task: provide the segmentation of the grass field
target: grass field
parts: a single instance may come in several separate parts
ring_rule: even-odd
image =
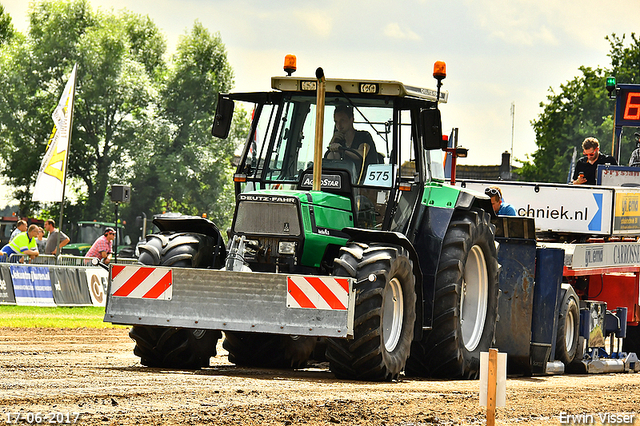
[[[103,322],[104,312],[104,307],[40,307],[5,305],[0,305],[0,327],[12,327],[17,328],[23,327],[32,328],[79,328],[83,327],[92,328],[117,328],[123,326],[115,326],[110,323]]]

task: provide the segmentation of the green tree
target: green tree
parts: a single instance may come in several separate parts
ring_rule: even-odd
[[[0,46],[6,43],[12,39],[16,34],[15,29],[13,26],[11,17],[5,12],[5,8],[0,3]]]
[[[168,210],[189,214],[207,214],[222,227],[228,225],[233,197],[230,175],[232,158],[239,140],[246,136],[248,129],[246,114],[239,110],[230,138],[224,141],[211,138],[210,129],[219,91],[230,91],[233,82],[231,69],[219,34],[211,34],[198,22],[180,42],[172,61],[167,62],[165,38],[150,19],[127,11],[113,12],[93,11],[87,0],[51,0],[32,3],[29,10],[30,27],[27,35],[16,34],[0,47],[0,69],[4,76],[0,83],[0,159],[6,163],[1,172],[13,188],[23,216],[37,213],[56,218],[59,213],[59,203],[42,206],[31,202],[31,193],[52,127],[51,112],[57,103],[74,63],[78,64],[77,88],[67,181],[67,194],[75,193],[65,201],[65,219],[72,222],[83,219],[114,220],[114,207],[105,198],[112,183],[132,185],[132,203],[120,210],[119,216],[130,221],[143,212],[149,215]]]
[[[625,36],[619,37],[613,34],[606,37],[610,44],[610,52],[611,64],[610,68],[601,68],[579,67],[581,74],[560,87],[558,93],[551,88],[546,102],[539,104],[544,110],[532,123],[536,136],[537,149],[528,160],[523,162],[523,166],[519,173],[522,180],[544,182],[566,182],[574,146],[580,156],[582,152],[581,143],[586,137],[593,136],[599,139],[602,152],[611,154],[612,150],[614,102],[608,98],[608,94],[605,88],[606,76],[614,75],[619,83],[640,83],[640,43],[635,34],[631,34],[631,46],[625,46]],[[632,130],[627,130],[623,139],[620,162],[624,165],[635,145],[631,141]]]
[[[30,28],[27,36],[2,48],[0,59],[0,68],[6,77],[0,84],[0,133],[5,141],[0,152],[8,165],[3,172],[11,185],[15,187],[22,214],[30,214],[38,207],[30,201],[31,192],[52,126],[50,115],[57,102],[74,63],[78,63],[78,73],[72,137],[68,167],[68,182],[80,181],[84,186],[80,198],[82,214],[89,218],[99,218],[110,178],[110,169],[113,163],[130,157],[130,151],[144,135],[157,99],[159,77],[162,73],[162,63],[158,60],[165,52],[164,40],[158,29],[145,18],[125,12],[116,15],[106,12],[93,12],[87,0],[60,1],[31,3],[29,12]]]
[[[240,141],[248,132],[248,122],[243,110],[237,114],[233,130],[229,138],[224,141],[211,136],[212,117],[215,111],[218,93],[230,91],[233,84],[233,74],[227,59],[226,51],[219,34],[212,34],[196,21],[191,31],[180,39],[161,93],[161,120],[169,124],[162,127],[171,131],[156,135],[151,155],[143,155],[136,159],[137,169],[132,181],[135,188],[130,209],[132,215],[144,212],[150,215],[164,211],[172,211],[187,214],[200,215],[204,213],[222,229],[229,224],[233,201],[231,179],[233,155]]]

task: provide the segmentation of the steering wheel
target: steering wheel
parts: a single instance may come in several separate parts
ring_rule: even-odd
[[[350,148],[344,148],[343,151],[346,152],[351,152],[357,155],[357,158],[362,159],[363,159],[361,154],[356,149]],[[345,155],[343,153],[342,157],[343,161],[345,159],[347,159]],[[354,161],[352,160],[354,159],[350,158],[348,159]]]
[[[341,148],[341,153],[340,160],[346,160],[344,159],[354,160],[351,158],[346,158],[344,154],[344,152],[350,151],[351,152],[357,155],[357,156],[360,160],[362,157],[360,153],[356,149],[350,148]],[[323,158],[327,158],[327,156],[331,153],[337,151],[330,151],[328,148]]]

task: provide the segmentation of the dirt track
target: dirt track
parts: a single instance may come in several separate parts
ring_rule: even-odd
[[[379,383],[339,381],[322,365],[299,371],[265,370],[240,368],[228,363],[224,350],[211,360],[211,367],[196,372],[144,368],[132,352],[133,344],[124,329],[97,330],[91,329],[62,330],[52,329],[0,329],[0,404],[3,424],[15,421],[17,413],[21,413],[20,424],[39,422],[34,413],[43,413],[39,423],[56,423],[77,420],[77,424],[90,425],[208,424],[221,425],[382,425],[484,424],[486,411],[478,406],[478,381],[442,381],[405,379],[395,383]],[[613,414],[612,420],[624,420],[622,413],[640,413],[640,374],[511,378],[507,384],[507,406],[497,410],[497,424],[538,425],[559,425],[566,414],[581,416],[589,424],[601,424],[599,415]],[[633,416],[633,424],[640,425],[640,416]]]

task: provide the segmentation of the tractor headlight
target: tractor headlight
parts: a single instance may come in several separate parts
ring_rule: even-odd
[[[295,253],[296,246],[296,242],[285,241],[281,241],[278,245],[278,253],[281,255],[294,255]]]

